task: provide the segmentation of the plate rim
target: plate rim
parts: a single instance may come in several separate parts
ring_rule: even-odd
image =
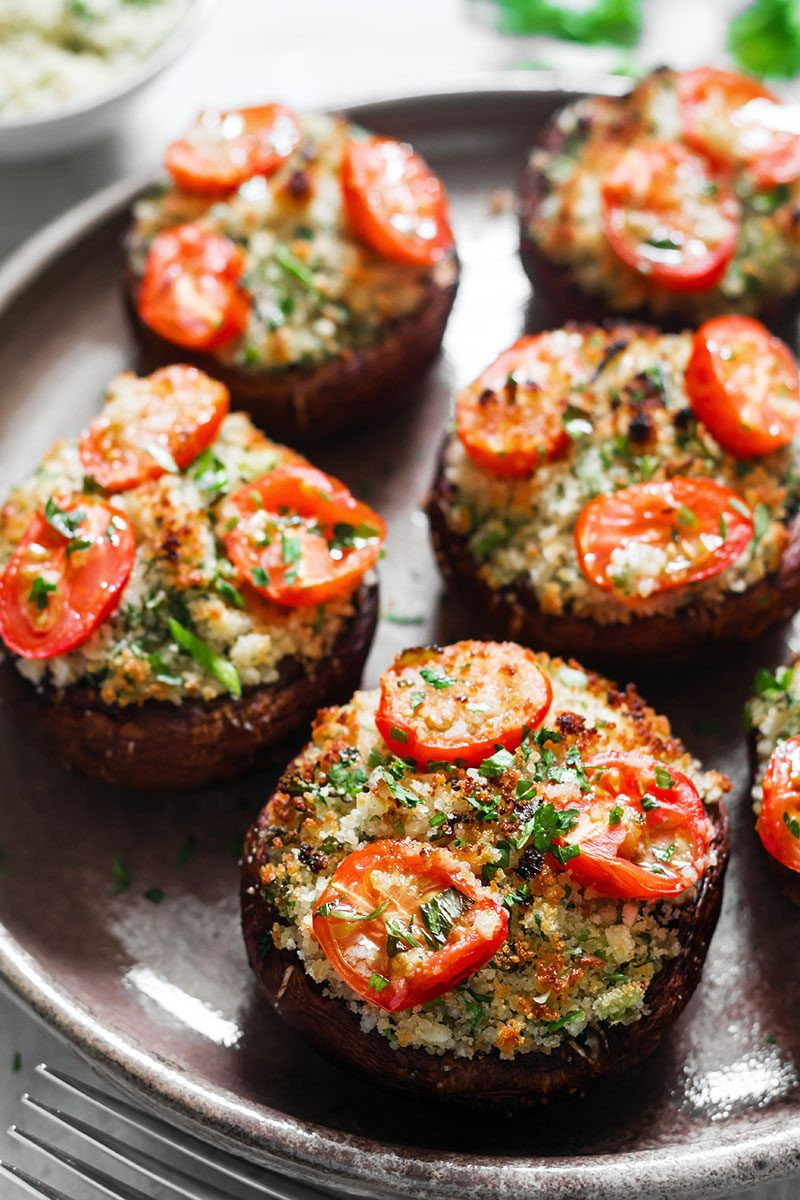
[[[532,1158],[475,1156],[410,1147],[408,1155],[389,1144],[318,1126],[265,1106],[244,1108],[233,1092],[203,1087],[185,1076],[178,1063],[169,1063],[139,1047],[74,1000],[40,967],[32,954],[0,922],[0,980],[7,991],[49,1029],[127,1093],[156,1107],[168,1120],[217,1147],[309,1184],[369,1197],[435,1197],[439,1200],[518,1200],[519,1196],[551,1200],[579,1194],[586,1200],[639,1200],[644,1189],[660,1200],[676,1200],[690,1192],[698,1199],[720,1197],[734,1187],[787,1178],[800,1171],[800,1120],[791,1120],[753,1136],[693,1151],[691,1142],[671,1148],[668,1162],[663,1148],[577,1157]],[[83,200],[26,240],[0,267],[0,319],[50,265],[103,226],[118,218],[138,193],[154,179],[152,171],[113,182]],[[379,112],[399,105],[452,104],[480,96],[488,100],[527,94],[600,92],[621,95],[630,85],[630,79],[591,72],[555,71],[486,73],[439,89],[378,96],[348,103],[329,110],[348,115]]]

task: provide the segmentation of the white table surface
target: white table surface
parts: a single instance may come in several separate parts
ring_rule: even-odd
[[[186,126],[195,112],[208,104],[234,105],[278,98],[296,107],[322,106],[462,84],[477,73],[526,63],[612,69],[623,61],[619,51],[555,45],[532,40],[516,44],[465,18],[467,0],[218,0],[218,8],[193,48],[141,98],[115,136],[83,152],[49,162],[0,168],[0,261],[41,226],[108,182],[157,167],[161,147]],[[20,1118],[19,1097],[27,1088],[46,1096],[48,1090],[33,1074],[40,1061],[88,1079],[91,1070],[7,996],[0,993],[0,1155],[61,1184],[74,1200],[90,1200],[96,1194],[52,1170],[10,1141],[4,1130]],[[665,61],[681,66],[718,58],[727,14],[738,6],[735,0],[645,0],[646,30],[636,63],[646,67]],[[800,1182],[788,1182],[737,1194],[738,1200],[797,1200]],[[0,1200],[13,1200],[13,1185],[0,1182]]]

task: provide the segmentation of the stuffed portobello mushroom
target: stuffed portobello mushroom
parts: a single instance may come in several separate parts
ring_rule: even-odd
[[[694,333],[664,334],[644,326],[572,326],[521,339],[456,397],[456,428],[446,439],[427,506],[435,552],[445,576],[492,630],[533,645],[595,659],[679,662],[702,646],[750,638],[794,612],[800,600],[800,525],[794,516],[800,494],[800,400],[797,366],[786,346],[752,318],[726,317],[709,320]]]
[[[447,647],[412,649],[398,656],[375,692],[357,692],[348,704],[319,713],[311,742],[289,767],[246,840],[242,884],[243,929],[251,965],[276,1012],[314,1044],[377,1082],[406,1092],[476,1105],[518,1106],[550,1100],[629,1067],[649,1053],[695,989],[718,913],[727,854],[727,822],[721,798],[730,785],[725,776],[703,770],[630,686],[626,691],[576,665],[508,643],[461,642]]]
[[[445,187],[409,145],[371,135],[342,119],[322,115],[301,117],[277,103],[244,110],[203,113],[185,137],[170,146],[165,159],[170,181],[137,202],[128,241],[127,302],[146,368],[185,358],[226,383],[232,395],[268,432],[290,438],[319,438],[375,416],[403,398],[404,388],[436,358],[455,293],[458,271]]]
[[[800,672],[796,655],[790,662],[773,673],[763,669],[756,677],[754,695],[747,706],[746,717],[752,734],[756,768],[752,793],[757,832],[766,851],[772,856],[785,891],[795,902],[800,904]]]
[[[359,680],[378,614],[374,569],[384,534],[383,521],[340,483],[258,432],[244,413],[230,414],[227,389],[192,366],[178,365],[139,379],[127,371],[112,381],[103,407],[78,440],[55,444],[32,477],[13,489],[0,512],[0,635],[7,651],[2,671],[3,689],[41,737],[66,763],[111,784],[160,790],[188,787],[233,775],[308,721],[320,704],[348,696]]]
[[[549,301],[569,316],[588,316],[598,300],[614,310],[694,321],[725,312],[760,313],[800,290],[800,131],[796,115],[759,82],[721,69],[703,68],[689,71],[656,70],[621,98],[592,96],[569,105],[552,119],[532,152],[521,182],[521,257],[527,273]]]

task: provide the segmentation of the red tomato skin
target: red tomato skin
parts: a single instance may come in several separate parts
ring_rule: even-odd
[[[58,500],[60,508],[68,513],[80,508],[90,513],[93,526],[94,549],[77,552],[70,558],[65,551],[69,540],[52,528],[42,512],[36,514],[15,549],[0,579],[0,636],[8,649],[21,657],[31,659],[50,659],[66,653],[84,642],[116,609],[133,567],[135,556],[135,538],[132,526],[125,515],[99,498],[75,495]],[[58,619],[46,629],[36,629],[26,615],[31,582],[24,573],[26,550],[34,543],[50,551],[46,563],[59,569],[61,577],[58,591],[48,599]],[[113,546],[104,535],[112,517],[117,519],[115,531],[119,545]],[[70,581],[69,595],[63,595],[64,579]],[[110,562],[106,570],[101,569],[104,562]]]
[[[725,316],[711,319],[699,327],[694,336],[692,350],[686,372],[685,381],[692,409],[724,449],[741,459],[772,453],[786,446],[800,429],[800,387],[797,364],[787,346],[756,319],[740,316]],[[771,424],[766,427],[743,423],[742,409],[748,404],[755,404],[757,397],[736,392],[734,381],[727,381],[723,355],[729,347],[749,341],[762,361],[771,358],[782,385],[794,394],[795,414],[781,417],[773,411]]]
[[[580,825],[564,839],[568,844],[579,844],[582,853],[566,862],[566,869],[584,886],[589,886],[602,895],[620,899],[655,900],[679,895],[698,880],[705,869],[711,841],[710,825],[702,802],[692,781],[670,765],[668,769],[675,786],[663,789],[656,784],[654,774],[655,761],[646,754],[635,752],[612,752],[592,758],[583,764],[591,780],[592,771],[614,768],[619,770],[630,797],[636,801],[646,791],[653,794],[660,807],[643,813],[647,826],[656,831],[659,826],[670,822],[670,814],[676,814],[688,825],[693,845],[693,869],[687,872],[658,875],[618,854],[627,830],[622,824],[609,828],[607,824],[598,832],[581,840]],[[565,802],[563,807],[578,807],[581,812],[589,800],[582,797],[577,801]],[[609,810],[615,799],[609,796]]]
[[[346,213],[355,234],[382,257],[412,265],[431,266],[449,254],[454,246],[445,187],[409,145],[378,137],[365,141],[348,142],[342,166],[342,192]],[[397,198],[396,167],[402,164],[405,195]],[[403,231],[399,226],[406,219],[411,219],[412,229]]]
[[[796,820],[800,820],[800,785],[797,776],[800,765],[800,737],[793,737],[779,744],[771,756],[762,786],[762,807],[756,823],[756,830],[767,852],[785,867],[794,872],[800,872],[800,839],[794,837],[784,820],[784,813]]]
[[[750,102],[762,100],[781,109],[779,98],[760,81],[745,75],[717,68],[708,67],[678,73],[677,82],[684,136],[685,140],[723,169],[733,165],[745,166],[753,176],[758,188],[771,188],[783,183],[793,182],[800,174],[800,137],[784,136],[776,131],[772,147],[754,154],[739,155],[722,151],[707,134],[702,124],[700,107],[709,90],[714,89],[727,95],[731,115]]]
[[[313,932],[330,963],[347,985],[363,999],[389,1012],[397,1012],[429,1002],[450,991],[489,962],[506,940],[508,931],[508,914],[504,908],[461,861],[448,851],[439,849],[408,839],[384,839],[359,848],[340,863],[316,906],[312,922]],[[338,900],[335,881],[346,881],[349,892],[357,891],[365,875],[375,868],[425,874],[442,890],[454,886],[474,904],[471,912],[492,910],[498,918],[496,930],[490,937],[459,938],[457,942],[430,953],[437,972],[428,978],[402,977],[378,992],[369,987],[369,977],[365,978],[352,968],[341,951],[332,930],[335,919],[316,915],[319,907],[326,902]]]
[[[142,321],[158,335],[187,349],[201,351],[212,350],[242,335],[249,319],[250,299],[239,285],[246,264],[241,250],[228,237],[208,233],[191,222],[157,234],[150,245],[138,297],[138,310]]]
[[[655,285],[674,292],[692,292],[709,290],[721,280],[735,251],[739,230],[738,203],[720,180],[712,178],[702,159],[688,151],[678,143],[648,143],[631,146],[603,180],[601,220],[604,233],[613,251],[623,262]],[[672,180],[679,169],[691,166],[707,175],[709,184],[713,183],[720,189],[716,202],[726,221],[727,234],[715,249],[708,248],[706,256],[690,263],[675,264],[659,263],[645,257],[629,240],[625,232],[625,205],[622,200],[629,180],[636,179],[645,171],[652,175],[653,164],[663,160],[662,168]]]
[[[246,518],[261,509],[277,515],[285,510],[316,521],[329,530],[337,523],[366,524],[377,531],[377,537],[365,546],[350,551],[338,561],[331,558],[327,545],[311,545],[311,535],[299,534],[322,563],[322,568],[329,566],[331,574],[329,579],[306,585],[300,582],[295,585],[285,579],[286,569],[272,557],[266,558],[272,547],[264,548],[256,555],[242,520],[226,534],[226,553],[248,586],[271,601],[285,607],[308,607],[353,592],[359,585],[364,575],[377,562],[386,534],[385,521],[367,505],[355,499],[344,484],[314,467],[300,461],[278,467],[232,494],[227,502]],[[253,581],[253,569],[268,564],[269,583],[264,587]],[[259,494],[259,503],[255,504],[254,493]],[[276,554],[279,539],[273,539]],[[325,540],[316,535],[316,544]]]
[[[271,176],[288,159],[300,141],[300,128],[298,118],[291,110],[280,104],[268,104],[224,112],[203,112],[187,136],[172,143],[165,156],[165,166],[177,186],[188,192],[213,197],[225,197],[235,191],[248,179],[256,175]],[[202,144],[203,125],[223,127],[238,120],[243,126],[240,135],[207,147]]]
[[[668,481],[636,484],[615,493],[601,494],[587,504],[580,514],[574,530],[574,541],[580,569],[590,582],[606,591],[615,591],[607,572],[611,550],[625,537],[632,537],[629,520],[624,510],[627,504],[636,516],[637,506],[651,511],[669,506],[673,512],[683,506],[694,508],[701,502],[708,511],[716,514],[714,523],[718,525],[718,515],[725,511],[731,518],[723,552],[709,558],[706,565],[681,578],[677,576],[662,581],[652,594],[686,587],[718,574],[734,562],[753,536],[753,521],[737,509],[743,502],[729,489],[707,478],[677,476]],[[732,498],[735,502],[732,513],[727,511]],[[599,544],[603,550],[602,555],[597,548]]]
[[[490,367],[485,370],[477,380],[459,393],[456,399],[456,412],[458,436],[471,459],[484,469],[501,478],[522,478],[530,476],[539,465],[560,458],[571,444],[561,419],[567,396],[552,397],[543,387],[540,392],[543,405],[552,404],[553,414],[544,414],[546,427],[539,436],[532,432],[527,439],[524,427],[509,433],[510,448],[498,453],[491,444],[492,439],[486,435],[487,406],[483,398],[486,390],[496,394],[502,391],[508,377],[514,372],[524,376],[527,363],[536,361],[538,352],[550,335],[546,333],[520,338],[514,345],[500,355]]]
[[[147,378],[153,388],[153,402],[157,416],[159,408],[164,412],[160,425],[165,425],[170,413],[170,400],[173,399],[173,413],[165,437],[156,439],[171,455],[179,469],[183,470],[213,442],[230,407],[229,393],[223,385],[192,366],[175,364],[159,369]],[[165,473],[165,468],[144,447],[145,437],[141,438],[142,446],[126,447],[110,453],[104,444],[108,423],[106,415],[102,411],[90,424],[79,439],[79,452],[83,471],[108,492],[116,493],[131,489],[146,481],[158,478]],[[191,406],[193,410],[191,420],[182,415],[181,409]]]
[[[525,704],[521,711],[504,715],[504,723],[496,722],[479,736],[469,742],[448,743],[444,738],[438,742],[420,736],[415,727],[416,721],[394,703],[394,697],[390,689],[393,673],[406,655],[400,655],[394,664],[381,676],[381,697],[375,719],[376,727],[391,751],[399,757],[414,759],[419,771],[436,762],[458,762],[466,766],[478,766],[500,746],[512,753],[519,747],[527,729],[535,729],[542,723],[552,703],[552,686],[548,677],[539,668],[531,651],[513,643],[491,643],[465,641],[440,649],[441,653],[464,648],[464,653],[482,657],[489,651],[518,655],[518,671],[526,669],[530,672],[526,685]],[[487,662],[484,671],[500,673],[501,665]]]

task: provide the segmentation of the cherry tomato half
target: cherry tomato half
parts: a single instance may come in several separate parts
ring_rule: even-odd
[[[486,964],[507,939],[508,915],[495,898],[453,854],[409,839],[378,841],[354,851],[339,864],[313,913],[313,931],[330,964],[356,994],[391,1013],[425,1003],[451,990]]]
[[[260,106],[222,112],[213,110],[202,113],[185,137],[172,143],[166,152],[165,165],[177,185],[187,191],[210,196],[224,196],[235,190],[248,179],[256,175],[270,176],[288,159],[300,141],[300,128],[297,116],[283,105],[274,103]]]
[[[523,477],[531,474],[540,464],[558,457],[570,444],[563,420],[570,389],[590,374],[581,367],[579,354],[570,355],[561,333],[547,333],[522,338],[497,358],[476,381],[460,392],[456,399],[457,432],[470,457],[481,466],[499,477]]]
[[[793,181],[800,175],[800,131],[788,108],[780,104],[776,96],[760,82],[747,76],[717,68],[702,68],[678,74],[678,91],[684,135],[693,146],[720,165],[745,165],[750,168],[759,187],[768,188]]]
[[[623,262],[661,287],[674,291],[697,291],[711,288],[721,279],[735,250],[739,226],[737,201],[720,180],[713,176],[705,160],[677,143],[651,142],[629,147],[602,181],[602,227],[611,247]]]
[[[556,807],[578,809],[577,823],[563,840],[580,851],[565,864],[575,879],[605,895],[626,899],[652,899],[677,895],[697,881],[707,864],[712,830],[697,789],[686,775],[642,753],[611,753],[591,759],[584,764],[591,790],[567,801],[558,801]]]
[[[342,166],[342,185],[345,208],[354,233],[384,258],[411,264],[431,265],[446,256],[455,244],[450,226],[447,194],[442,183],[410,146],[384,137],[348,142]]]
[[[343,483],[306,464],[289,464],[276,468],[231,495],[229,504],[238,514],[235,525],[226,535],[226,551],[244,581],[272,601],[290,608],[315,605],[352,592],[376,561],[385,538],[385,522],[368,506],[356,500]]]
[[[686,374],[686,385],[693,411],[725,450],[742,459],[777,451],[788,444],[800,429],[800,383],[797,364],[787,346],[755,319],[738,316],[725,316],[709,320],[696,331]]]
[[[614,593],[619,600],[633,604],[647,596],[693,584],[720,573],[736,560],[753,536],[753,520],[745,503],[731,490],[707,478],[676,477],[668,481],[637,484],[591,500],[577,520],[574,537],[579,566],[586,577],[597,586]]]
[[[510,751],[519,746],[526,729],[539,726],[551,705],[552,691],[548,677],[541,671],[531,651],[513,643],[462,641],[446,647],[412,649],[400,654],[381,678],[381,695],[375,724],[389,747],[398,755],[414,759],[421,768],[432,762],[457,760],[468,766],[477,766],[500,746]]]
[[[133,567],[136,547],[132,525],[124,514],[96,496],[75,494],[53,497],[44,510],[36,514],[17,546],[0,578],[0,636],[10,650],[25,658],[48,659],[65,653],[84,642],[116,608]]]
[[[246,265],[242,252],[229,238],[208,232],[196,224],[184,224],[157,234],[150,245],[139,295],[138,308],[142,321],[160,336],[178,345],[195,350],[210,350],[241,335],[247,324],[251,303],[239,284]]]
[[[80,438],[79,450],[83,471],[107,491],[118,492],[132,488],[149,479],[158,478],[170,467],[170,459],[178,469],[183,469],[202,453],[214,439],[229,408],[229,395],[226,387],[193,366],[173,365],[158,370],[143,380],[127,379],[119,395],[113,395]]]
[[[800,737],[793,737],[778,744],[769,762],[762,786],[762,805],[756,828],[764,846],[771,855],[790,870],[800,871]]]

